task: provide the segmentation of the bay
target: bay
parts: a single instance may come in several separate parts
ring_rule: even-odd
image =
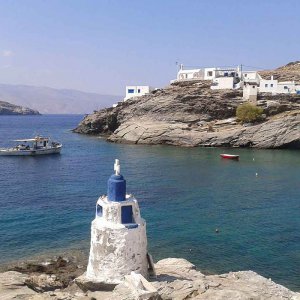
[[[98,197],[106,192],[107,181],[113,170],[114,158],[120,158],[122,174],[126,177],[128,192],[134,194],[140,204],[142,216],[146,219],[149,249],[156,261],[166,257],[182,257],[191,261],[202,271],[212,273],[222,273],[241,270],[252,270],[294,290],[300,290],[300,217],[300,182],[300,151],[283,150],[226,149],[208,148],[183,148],[159,145],[153,146],[111,144],[100,138],[75,134],[70,131],[82,119],[82,115],[45,115],[41,116],[0,116],[0,147],[9,146],[12,139],[32,137],[37,134],[48,135],[63,143],[64,147],[61,155],[38,157],[0,157],[0,264],[50,251],[54,253],[64,250],[80,248],[89,251],[90,224],[95,214],[95,204]],[[240,155],[240,162],[220,159],[219,153],[228,152]]]

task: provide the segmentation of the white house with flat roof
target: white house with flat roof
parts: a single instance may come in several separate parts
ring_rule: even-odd
[[[181,63],[180,67],[179,72],[178,70],[176,81],[180,81],[199,80],[214,80],[215,78],[224,77],[238,77],[239,75],[239,67],[235,68],[223,68],[215,67],[201,68],[193,69],[185,68]]]
[[[215,77],[215,72],[216,68],[204,68],[204,80],[213,80]]]
[[[242,71],[241,74],[241,80],[246,83],[246,82],[251,83],[255,83],[259,84],[261,79],[262,79],[260,75],[259,75],[257,71]]]
[[[295,84],[295,82],[294,81],[290,81],[280,82],[277,80],[272,76],[271,75],[271,79],[261,79],[260,82],[259,88],[259,92],[271,93],[275,94],[282,93],[288,94],[293,93],[298,93],[298,90],[300,90],[299,86]]]
[[[239,67],[235,68],[216,68],[212,71],[213,73],[214,79],[213,77],[212,82],[211,89],[235,89],[240,88],[240,76],[239,78],[240,71]]]
[[[277,93],[296,93],[296,85],[294,81],[286,81],[284,82],[278,82],[277,85]]]
[[[171,82],[197,80],[209,80],[212,82],[211,89],[236,89],[246,87],[243,91],[245,93],[244,98],[252,99],[257,98],[257,92],[268,92],[276,94],[279,93],[295,93],[300,94],[300,86],[296,85],[294,81],[279,82],[272,77],[269,79],[263,79],[257,71],[253,71],[245,70],[244,72],[240,66],[235,68],[225,67],[213,67],[192,69],[192,68],[185,67],[181,63],[176,80],[172,80]]]
[[[203,80],[204,78],[204,70],[202,69],[184,69],[184,67],[181,63],[180,68],[179,72],[178,70],[176,81],[196,80]]]
[[[272,75],[271,78],[272,79],[261,79],[260,82],[259,91],[262,92],[277,93],[277,90],[278,80],[275,80]]]
[[[239,77],[239,67],[235,68],[215,68],[214,74],[214,78],[225,77]]]
[[[211,87],[211,89],[234,89],[235,85],[234,77],[219,77],[214,79],[213,79]]]
[[[142,96],[149,93],[155,89],[149,86],[126,86],[126,95],[124,99],[124,101],[125,101],[133,97],[137,97]]]

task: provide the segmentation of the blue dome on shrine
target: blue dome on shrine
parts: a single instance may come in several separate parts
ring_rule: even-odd
[[[126,181],[123,176],[119,174],[120,170],[119,162],[120,161],[116,160],[115,168],[116,172],[116,174],[111,175],[108,181],[108,190],[107,192],[108,200],[112,201],[116,201],[118,202],[127,200],[126,199]]]

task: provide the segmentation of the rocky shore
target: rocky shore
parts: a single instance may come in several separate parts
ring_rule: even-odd
[[[4,101],[0,101],[0,115],[38,115],[40,114],[38,111],[28,108],[12,104]]]
[[[300,148],[300,95],[292,94],[259,94],[258,105],[263,108],[263,118],[259,123],[251,124],[239,124],[235,118],[237,106],[243,103],[242,90],[211,90],[209,81],[191,81],[189,82],[177,82],[163,89],[156,90],[147,95],[131,99],[125,102],[120,102],[118,107],[103,109],[85,117],[74,131],[78,133],[103,136],[113,142],[143,144],[163,144],[192,147],[198,146],[211,147],[242,147],[265,148]],[[267,77],[273,73],[280,79],[290,78],[300,81],[300,63],[294,63],[272,71],[262,72],[263,76]]]
[[[56,257],[39,261],[29,261],[7,266],[0,275],[0,300],[7,300],[13,299],[40,300],[44,299],[59,300],[122,300],[145,299],[206,299],[210,300],[223,299],[283,299],[300,300],[300,294],[275,283],[271,279],[267,279],[251,271],[232,272],[219,275],[205,275],[196,270],[195,266],[186,260],[178,258],[169,258],[158,261],[155,265],[156,271],[156,277],[149,280],[149,282],[136,280],[137,274],[132,274],[126,277],[125,281],[109,291],[102,290],[88,289],[84,284],[80,284],[80,275],[84,273],[86,266],[84,259],[73,256]]]

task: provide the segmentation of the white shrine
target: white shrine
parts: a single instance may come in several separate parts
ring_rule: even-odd
[[[141,217],[137,200],[131,195],[126,194],[126,181],[120,173],[120,167],[119,160],[116,160],[114,167],[115,173],[108,179],[108,194],[99,198],[96,205],[96,215],[91,225],[91,240],[89,260],[86,274],[86,278],[90,281],[111,285],[118,284],[123,281],[125,276],[130,274],[132,271],[142,275],[148,279],[148,264],[152,269],[153,265],[150,254],[149,256],[147,251],[146,221]]]

